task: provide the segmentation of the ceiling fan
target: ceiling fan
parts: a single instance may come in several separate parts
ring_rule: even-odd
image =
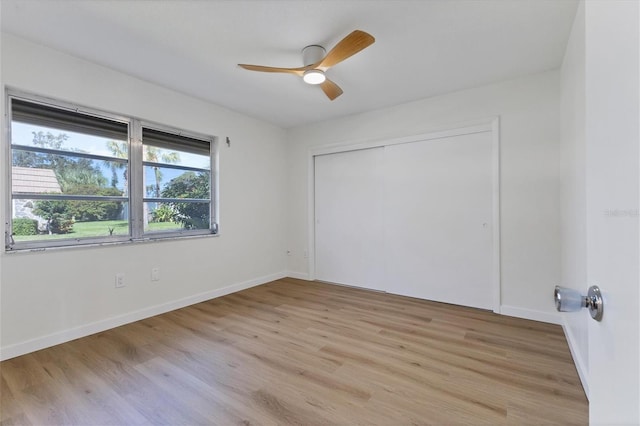
[[[325,73],[328,69],[334,66],[369,46],[375,42],[375,38],[366,32],[359,30],[355,30],[340,41],[325,55],[326,51],[322,46],[316,45],[311,45],[306,47],[302,50],[304,67],[286,68],[244,64],[237,64],[242,68],[253,71],[295,74],[302,77],[306,83],[320,86],[329,99],[333,100],[343,93],[342,89],[334,82],[325,77]]]

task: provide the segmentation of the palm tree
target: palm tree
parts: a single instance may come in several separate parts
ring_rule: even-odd
[[[178,152],[166,152],[160,153],[160,149],[149,145],[145,145],[145,160],[151,162],[157,163],[161,160],[162,162],[172,164],[176,163],[180,161],[180,156]],[[128,146],[127,142],[111,140],[107,142],[107,147],[116,158],[128,158]],[[114,174],[119,170],[124,170],[123,174],[124,180],[124,186],[125,190],[123,195],[126,195],[128,187],[128,171],[126,165],[123,163],[109,162],[109,166]],[[155,197],[160,198],[160,186],[162,179],[162,172],[158,166],[153,166],[155,179],[155,184],[153,188]],[[112,179],[113,183],[118,179]]]
[[[172,164],[180,161],[180,156],[178,152],[162,152],[159,148],[145,144],[144,160],[149,162],[156,163],[161,162]],[[162,172],[158,166],[152,166],[154,171],[155,183],[153,190],[155,198],[160,198],[161,194],[160,186],[162,179]],[[143,218],[145,225],[149,222],[149,207],[148,203],[144,203],[143,214]]]
[[[161,152],[159,148],[148,145],[144,145],[145,151],[144,160],[150,162],[156,163],[160,161],[170,164],[180,162],[180,156],[178,152]],[[128,146],[127,142],[120,141],[107,141],[107,147],[116,158],[128,158]],[[128,169],[125,163],[108,162],[114,176],[117,170],[125,169],[123,175],[124,179],[124,189],[123,196],[126,196],[128,189]],[[154,171],[155,183],[153,188],[155,198],[160,198],[160,187],[162,179],[162,172],[158,166],[153,166]],[[148,223],[148,218],[149,214],[147,203],[144,203],[143,211],[144,223]]]
[[[109,166],[115,178],[116,179],[112,179],[112,185],[114,188],[117,181],[117,170],[123,170],[124,184],[123,196],[126,196],[128,189],[128,168],[125,163],[113,162],[108,162],[108,166]],[[121,141],[115,141],[111,140],[107,142],[107,147],[115,157],[120,158],[128,158],[128,146],[127,142]]]
[[[145,157],[146,161],[157,163],[160,160],[165,163],[172,164],[176,163],[180,161],[180,154],[177,152],[164,152],[160,155],[160,150],[157,148],[152,146],[146,145],[145,148]],[[162,172],[158,166],[153,166],[155,179],[154,194],[156,198],[160,198],[160,184],[162,180]]]

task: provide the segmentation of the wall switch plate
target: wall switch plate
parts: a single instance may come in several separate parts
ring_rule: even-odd
[[[118,273],[115,277],[115,288],[121,288],[125,286],[124,274],[122,273]]]
[[[151,281],[158,281],[160,280],[159,273],[159,268],[152,268],[151,271]]]

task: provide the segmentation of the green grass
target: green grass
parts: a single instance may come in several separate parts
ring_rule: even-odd
[[[31,241],[80,238],[101,237],[110,236],[109,229],[113,229],[113,235],[116,236],[128,235],[129,231],[128,222],[120,220],[112,220],[109,221],[78,222],[74,223],[72,232],[65,234],[55,234],[51,235],[45,234],[40,235],[18,236],[14,236],[15,242],[26,241]],[[178,230],[182,229],[182,225],[171,222],[160,222],[156,223],[149,223],[146,230],[147,231]]]

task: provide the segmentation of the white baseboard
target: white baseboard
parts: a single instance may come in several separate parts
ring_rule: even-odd
[[[287,271],[286,273],[287,277],[295,278],[298,279],[305,280],[309,281],[309,275],[310,274],[306,273],[291,271]]]
[[[501,305],[499,314],[510,316],[526,319],[549,323],[556,324],[561,324],[560,318],[557,313],[552,313],[541,311],[533,310],[511,306],[505,305]]]
[[[126,324],[185,307],[194,304],[219,297],[289,276],[287,272],[282,272],[238,283],[157,305],[87,324],[0,348],[0,360],[5,360],[49,347],[100,332]]]
[[[562,320],[562,327],[575,365],[587,399],[589,399],[588,372],[587,366],[578,348],[577,344],[577,340],[571,329],[566,322],[567,321]]]

